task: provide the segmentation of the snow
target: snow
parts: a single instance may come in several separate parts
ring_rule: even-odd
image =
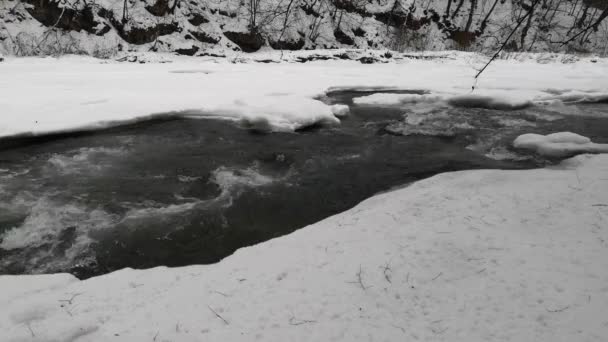
[[[369,199],[354,208],[286,236],[240,250],[215,265],[139,270],[126,269],[80,282],[68,275],[20,276],[0,276],[0,329],[3,341],[255,341],[363,341],[372,340],[474,341],[603,341],[608,335],[608,319],[604,313],[608,303],[608,231],[604,229],[608,215],[608,155],[581,155],[548,169],[516,171],[484,170],[445,173]]]
[[[516,148],[524,149],[533,151],[541,155],[549,157],[566,157],[582,153],[608,153],[608,144],[597,144],[592,142],[589,138],[570,132],[560,132],[547,135],[532,134],[532,133],[521,135],[514,140],[513,145]]]
[[[167,55],[141,54],[137,60],[149,62],[144,64],[101,60],[85,57],[70,56],[59,58],[7,58],[0,66],[0,106],[4,118],[0,124],[0,136],[35,134],[77,129],[95,129],[159,115],[206,117],[221,117],[242,122],[245,126],[262,130],[290,131],[316,124],[335,125],[344,112],[318,100],[329,90],[354,88],[426,91],[428,95],[402,94],[374,94],[367,101],[395,103],[427,101],[441,105],[442,99],[456,105],[514,108],[530,102],[560,102],[557,96],[574,92],[588,99],[602,100],[608,93],[608,59],[598,59],[594,64],[587,57],[566,65],[556,62],[540,64],[533,58],[514,60],[497,60],[484,72],[471,95],[476,70],[487,61],[487,57],[469,53],[449,52],[428,54],[435,59],[411,59],[395,53],[395,58],[387,63],[363,65],[358,62],[330,60],[305,63],[294,63],[298,58],[314,55],[334,55],[337,51],[287,52],[282,55],[278,52],[264,51],[258,54],[246,55],[233,59],[181,57]],[[279,62],[268,64],[255,62],[268,59]],[[367,52],[346,50],[350,54]]]
[[[350,109],[347,105],[337,104],[336,104],[331,106],[332,113],[337,117],[345,117],[349,115],[350,113]]]

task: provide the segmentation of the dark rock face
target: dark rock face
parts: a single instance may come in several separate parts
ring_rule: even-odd
[[[147,6],[145,7],[147,11],[156,16],[157,16],[161,17],[170,12],[169,1],[170,0],[156,0],[156,2],[151,6]]]
[[[47,27],[56,27],[61,29],[75,31],[79,32],[83,30],[93,34],[98,34],[97,27],[100,23],[96,20],[91,7],[85,6],[82,10],[78,11],[70,8],[60,8],[58,2],[51,0],[24,0],[24,2],[30,4],[26,9],[30,15]]]
[[[347,45],[354,45],[355,43],[353,39],[345,33],[339,28],[338,27],[335,31],[334,29],[334,35],[337,41],[340,43]]]
[[[176,49],[175,52],[181,55],[193,56],[195,53],[199,51],[199,48],[196,46],[192,45],[192,47],[188,49]]]
[[[220,37],[216,37],[202,31],[189,31],[190,34],[197,40],[204,43],[214,44],[218,43],[221,39]]]
[[[257,51],[264,45],[265,41],[263,37],[259,33],[255,32],[224,32],[224,34],[228,39],[236,44],[240,47],[243,52],[253,52]]]
[[[358,37],[364,37],[366,35],[366,31],[364,30],[360,27],[357,28],[353,30],[353,34]]]
[[[161,23],[151,27],[130,27],[127,29],[121,24],[113,20],[113,23],[116,28],[118,33],[122,39],[131,44],[139,45],[153,42],[160,36],[172,34],[179,31],[179,27],[177,23]]]
[[[471,46],[474,42],[476,38],[476,37],[475,33],[466,31],[453,31],[451,32],[450,33],[449,38],[455,41],[460,47],[464,47],[465,48]]]
[[[280,41],[270,40],[269,43],[272,48],[278,50],[299,50],[303,48],[305,44],[305,38],[301,38],[297,40],[291,39],[293,40],[282,40]]]
[[[202,15],[197,13],[191,13],[189,18],[188,19],[189,23],[194,26],[198,26],[209,22],[209,20]]]

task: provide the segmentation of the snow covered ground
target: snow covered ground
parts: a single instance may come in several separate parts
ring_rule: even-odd
[[[66,274],[31,276],[0,276],[0,341],[329,341],[399,341],[602,341],[608,339],[608,230],[608,155],[582,155],[549,169],[522,171],[470,171],[442,174],[404,188],[370,198],[355,208],[281,238],[240,250],[216,265],[140,270],[127,269],[82,281]],[[396,94],[362,98],[354,102],[393,105],[406,102],[422,102],[428,105],[515,108],[528,105],[550,106],[568,102],[604,100],[608,91],[608,60],[585,58],[566,64],[562,55],[540,65],[538,56],[526,55],[522,59],[499,60],[490,66],[471,93],[474,74],[488,59],[476,54],[434,53],[435,59],[400,58],[367,66],[355,61],[322,61],[307,63],[257,63],[281,59],[275,52],[224,59],[203,59],[151,56],[166,63],[122,63],[75,57],[55,59],[7,59],[0,64],[0,136],[100,127],[161,114],[196,116],[218,116],[287,131],[316,123],[339,124],[338,116],[348,115],[344,109],[316,100],[330,90],[353,87],[422,90],[426,95]],[[304,53],[291,53],[282,58],[292,61]],[[565,108],[561,114],[581,115]]]
[[[0,136],[28,133],[39,133],[80,128],[93,128],[160,114],[199,116],[220,116],[287,131],[317,123],[335,124],[339,122],[331,107],[315,99],[330,89],[342,87],[382,87],[427,91],[428,95],[418,96],[393,94],[367,100],[391,103],[424,101],[442,106],[440,99],[446,100],[448,105],[513,108],[534,103],[548,105],[564,102],[605,100],[608,93],[608,59],[583,58],[572,61],[567,55],[520,55],[516,58],[495,61],[475,84],[473,77],[489,58],[480,55],[451,52],[413,55],[423,59],[407,58],[399,53],[383,63],[364,65],[356,61],[319,61],[301,64],[288,62],[303,57],[330,55],[337,53],[328,51],[296,52],[285,54],[282,58],[279,52],[270,51],[249,55],[236,55],[229,59],[200,58],[153,55],[141,55],[139,60],[152,60],[147,64],[125,63],[80,57],[7,59],[0,64],[0,106],[3,116],[0,126]],[[364,51],[348,51],[343,53],[367,55]],[[289,61],[281,63],[259,63],[255,61],[276,62]]]
[[[0,276],[0,329],[3,341],[365,341],[604,341],[608,336],[608,272],[608,155],[582,155],[549,169],[522,171],[470,171],[442,174],[390,193],[374,196],[353,209],[288,235],[238,252],[215,265],[139,271],[128,269],[83,281],[64,274],[38,276]]]

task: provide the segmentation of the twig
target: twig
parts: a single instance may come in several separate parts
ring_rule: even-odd
[[[431,281],[433,281],[439,278],[443,273],[441,272],[435,276]]]
[[[216,312],[212,307],[208,305],[208,307],[215,315],[217,317],[223,321],[226,325],[229,325],[229,322]]]
[[[30,322],[27,322],[26,325],[30,332],[33,338],[34,337],[36,336],[33,330],[30,325]]]
[[[608,207],[608,204],[593,204],[592,207]]]
[[[313,324],[317,322],[314,320],[299,320],[292,316],[289,320],[289,324],[294,326],[306,324]]]
[[[391,277],[392,270],[388,262],[382,267],[383,269],[383,271],[384,277],[388,283],[392,284]]]
[[[229,297],[230,296],[226,294],[219,291],[214,290],[213,292],[214,292],[221,295],[225,297]]]
[[[159,331],[157,331],[153,338],[153,341],[157,341],[156,340],[159,334]]]
[[[565,307],[558,309],[553,310],[547,309],[545,310],[548,312],[553,313],[557,313],[562,312],[568,309],[569,309],[570,306],[565,306]]]
[[[75,295],[74,293],[70,299],[61,299],[57,301],[61,302],[65,302],[69,304],[70,305],[71,305],[73,301],[77,296],[82,295],[82,293],[76,293]]]
[[[512,37],[522,24],[532,12],[532,10],[529,10],[526,15],[521,18],[514,29],[511,32],[507,38],[503,43],[499,49],[493,56],[490,60],[477,74],[474,78],[476,82],[479,77],[485,70],[500,54]],[[531,6],[532,9],[536,7],[536,6],[540,1],[541,0],[536,0]],[[475,84],[472,88],[474,90],[475,88]]]
[[[362,277],[363,272],[362,271],[362,267],[361,264],[358,272],[357,275],[357,281],[351,282],[347,282],[349,283],[358,284],[364,291],[370,287],[372,286],[370,286],[368,287],[364,285]]]
[[[402,327],[395,324],[392,324],[390,325],[400,330],[404,333],[406,333],[406,332],[405,328]]]

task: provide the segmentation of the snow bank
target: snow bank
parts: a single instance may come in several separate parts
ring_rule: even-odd
[[[608,144],[600,144],[592,143],[589,138],[570,132],[561,132],[550,134],[545,136],[537,134],[525,134],[521,135],[514,140],[513,145],[516,148],[530,150],[541,155],[549,157],[566,157],[584,153],[608,153]]]
[[[229,59],[162,56],[162,63],[122,63],[71,56],[59,59],[7,58],[0,66],[0,108],[2,116],[0,123],[0,137],[26,133],[37,134],[76,129],[96,129],[135,120],[144,120],[157,115],[222,117],[243,122],[255,129],[289,131],[316,124],[337,124],[343,112],[314,99],[332,90],[351,88],[355,85],[365,85],[365,89],[419,89],[430,94],[377,94],[355,101],[359,103],[398,103],[422,101],[439,101],[438,97],[450,98],[453,105],[508,109],[517,108],[536,100],[555,96],[555,92],[546,89],[575,89],[584,94],[608,93],[608,62],[589,63],[586,59],[567,65],[559,63],[539,64],[532,60],[521,61],[499,60],[494,62],[479,81],[474,96],[455,97],[470,93],[476,63],[481,64],[486,59],[473,54],[449,52],[450,59],[403,59],[384,64],[363,65],[354,61],[321,61],[306,63],[255,63],[256,55],[244,55],[240,64],[231,63]],[[263,52],[279,61],[280,53]],[[294,55],[299,58],[307,56],[304,51]],[[324,51],[314,51],[307,54],[320,54]]]
[[[331,106],[332,113],[337,117],[345,117],[349,115],[350,113],[350,108],[346,105],[336,104]]]
[[[406,340],[453,341],[602,341],[608,337],[607,299],[608,233],[605,229],[608,199],[608,155],[584,155],[565,161],[558,168],[518,171],[481,170],[441,174],[405,188],[370,198],[353,209],[283,237],[241,250],[217,264],[169,269],[163,267],[142,271],[127,269],[81,282],[66,275],[0,277],[0,326],[2,341],[203,341],[331,341]]]

